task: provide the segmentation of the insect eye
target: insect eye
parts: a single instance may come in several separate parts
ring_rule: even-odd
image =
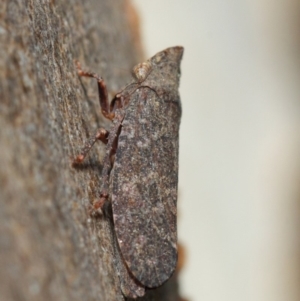
[[[151,64],[148,62],[144,62],[146,63],[141,63],[137,65],[133,68],[133,76],[140,82],[144,81],[147,77],[151,71]]]

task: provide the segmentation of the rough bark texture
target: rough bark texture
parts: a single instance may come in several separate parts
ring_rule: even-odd
[[[0,186],[0,300],[86,301],[93,300],[123,300],[113,262],[113,247],[109,228],[111,223],[105,218],[92,219],[88,214],[88,205],[99,196],[101,163],[104,148],[101,144],[93,149],[83,168],[71,169],[71,161],[78,152],[86,139],[95,133],[96,129],[107,124],[101,117],[97,96],[96,82],[89,79],[81,79],[77,75],[73,60],[78,59],[81,63],[104,77],[110,91],[116,91],[128,81],[132,66],[143,59],[135,29],[136,17],[128,2],[119,0],[71,0],[67,1],[59,0],[1,0],[0,8]],[[176,279],[174,278],[162,287],[148,292],[142,300],[178,300]]]

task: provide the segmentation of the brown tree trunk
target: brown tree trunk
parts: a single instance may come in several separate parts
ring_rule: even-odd
[[[82,169],[72,169],[71,162],[87,138],[95,134],[96,129],[108,124],[100,115],[96,84],[94,80],[78,78],[73,60],[78,59],[83,65],[103,76],[108,84],[108,89],[115,92],[128,81],[132,66],[143,58],[138,37],[136,16],[128,1],[116,0],[39,0],[1,0],[0,8],[0,186],[0,301],[19,300],[55,300],[78,301],[101,300],[123,300],[118,278],[113,263],[113,248],[109,229],[110,225],[107,218],[90,218],[88,212],[89,204],[99,197],[101,162],[104,147],[100,144],[92,150]],[[142,300],[178,300],[176,278],[160,288],[148,292]]]

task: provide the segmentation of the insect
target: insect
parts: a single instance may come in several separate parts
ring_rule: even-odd
[[[177,46],[161,51],[145,62],[136,65],[133,69],[133,81],[122,90],[109,102],[105,84],[102,78],[93,73],[83,71],[78,63],[77,67],[79,76],[94,77],[98,83],[100,105],[104,116],[112,121],[110,131],[99,129],[96,135],[87,142],[79,156],[74,160],[74,165],[82,162],[93,145],[98,139],[106,144],[106,151],[103,164],[101,190],[100,199],[93,204],[94,210],[100,209],[107,200],[111,201],[115,235],[123,263],[136,282],[142,287],[154,288],[159,286],[169,279],[175,269],[177,261],[177,215],[176,211],[178,176],[178,157],[179,129],[181,114],[181,104],[178,90],[180,75],[180,64],[183,53],[183,47]]]

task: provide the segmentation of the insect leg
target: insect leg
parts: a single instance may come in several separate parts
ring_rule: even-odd
[[[94,78],[96,79],[98,84],[99,100],[100,105],[102,113],[105,117],[111,120],[114,118],[114,113],[110,111],[110,106],[108,98],[108,95],[106,87],[104,80],[95,73],[90,72],[82,70],[80,63],[77,61],[75,61],[77,70],[79,76],[90,77]]]
[[[90,138],[85,144],[80,153],[73,161],[73,166],[78,164],[82,163],[86,156],[97,140],[99,140],[106,144],[108,143],[108,139],[109,133],[108,131],[102,128],[100,128],[95,136]]]
[[[109,197],[109,178],[112,167],[112,157],[114,154],[116,150],[116,146],[119,134],[120,134],[120,130],[124,116],[124,113],[117,109],[116,114],[116,115],[113,121],[113,125],[108,137],[108,143],[107,141],[106,151],[103,163],[102,176],[102,182],[100,198],[98,201],[94,202],[93,206],[95,211],[103,206],[105,202]]]

